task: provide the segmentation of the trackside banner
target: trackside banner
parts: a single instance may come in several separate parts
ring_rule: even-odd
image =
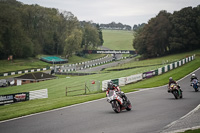
[[[154,76],[155,76],[155,71],[151,71],[147,72],[144,72],[143,74],[143,78],[150,78]]]
[[[48,98],[48,90],[47,88],[45,89],[38,90],[27,92],[18,93],[14,94],[0,95],[0,105],[9,104],[18,102],[31,100],[35,99]]]
[[[136,54],[136,52],[135,51],[125,50],[83,50],[83,53],[86,54]]]
[[[126,84],[132,83],[137,81],[142,80],[143,76],[142,78],[142,74],[135,74],[137,75],[133,75],[126,77]]]
[[[0,95],[0,105],[8,104],[18,102],[25,101],[29,100],[29,92],[24,92],[20,93],[12,94],[4,95]]]

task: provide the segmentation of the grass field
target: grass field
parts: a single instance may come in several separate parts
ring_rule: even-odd
[[[133,36],[133,31],[129,31],[113,30],[102,30],[103,34],[104,44],[102,45],[113,50],[133,50],[133,46],[132,45],[134,37]]]

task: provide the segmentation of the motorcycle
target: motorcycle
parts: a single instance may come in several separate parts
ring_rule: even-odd
[[[107,95],[107,102],[108,102],[112,105],[112,109],[117,113],[120,113],[122,110],[127,109],[125,110],[130,111],[132,108],[131,102],[128,100],[128,97],[126,101],[125,98],[120,96],[121,95],[117,92],[113,90],[109,90],[109,93]],[[123,93],[122,91],[121,93]]]
[[[183,97],[181,89],[175,84],[171,84],[169,89],[169,93],[170,92],[174,95],[175,99],[182,98]]]
[[[199,83],[197,79],[193,79],[191,85],[194,89],[196,93],[197,92],[199,91],[198,86],[199,88]]]

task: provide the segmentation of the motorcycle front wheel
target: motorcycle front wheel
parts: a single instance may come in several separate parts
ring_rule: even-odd
[[[177,98],[178,100],[179,94],[178,90],[175,90],[172,92],[176,100]]]
[[[197,92],[199,91],[198,86],[194,86],[192,87],[196,90],[194,91]]]
[[[112,101],[112,104],[111,102],[113,110],[117,113],[120,113],[121,111],[120,105],[119,105],[118,101],[114,100],[116,101]]]

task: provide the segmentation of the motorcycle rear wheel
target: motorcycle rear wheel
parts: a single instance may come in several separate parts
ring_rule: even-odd
[[[129,100],[127,102],[127,106],[126,110],[129,111],[132,109],[132,106]]]
[[[183,95],[181,91],[180,94],[180,98],[183,98]]]

